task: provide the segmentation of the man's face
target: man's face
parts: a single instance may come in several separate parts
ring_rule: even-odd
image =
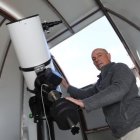
[[[110,54],[105,51],[106,50],[100,49],[95,49],[92,53],[92,55],[91,56],[94,64],[98,70],[101,70],[102,67],[110,63],[111,61],[110,62],[111,57],[110,59]]]

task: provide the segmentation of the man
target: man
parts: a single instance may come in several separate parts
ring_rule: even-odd
[[[136,79],[133,73],[128,67],[128,66],[122,63],[117,63],[111,62],[111,57],[109,53],[104,49],[100,48],[94,49],[91,55],[93,62],[97,69],[101,71],[98,81],[91,87],[87,89],[79,89],[75,87],[68,84],[65,79],[63,79],[61,84],[66,88],[71,97],[67,97],[65,98],[76,104],[82,108],[85,108],[87,112],[97,109],[102,107],[104,115],[105,115],[106,122],[107,122],[115,137],[120,139],[121,140],[139,140],[140,138],[140,98],[138,95],[138,88],[136,84]]]

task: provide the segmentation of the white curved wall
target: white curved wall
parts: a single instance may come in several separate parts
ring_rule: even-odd
[[[0,139],[3,140],[19,140],[20,138],[20,125],[21,99],[21,91],[22,87],[21,82],[22,80],[21,73],[18,68],[18,64],[17,60],[13,47],[10,47],[6,60],[3,71],[2,76],[0,80]]]

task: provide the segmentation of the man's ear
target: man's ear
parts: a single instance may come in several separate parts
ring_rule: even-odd
[[[109,60],[111,61],[111,54],[109,52],[107,55]]]

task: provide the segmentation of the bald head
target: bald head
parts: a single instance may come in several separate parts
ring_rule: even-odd
[[[108,51],[106,49],[102,48],[98,48],[94,49],[92,53],[96,52],[97,51],[101,51],[108,54]]]
[[[93,51],[91,55],[92,59],[94,64],[98,70],[102,70],[100,69],[111,62],[111,57],[109,53],[107,52],[108,51],[102,48],[98,48],[94,50]]]

